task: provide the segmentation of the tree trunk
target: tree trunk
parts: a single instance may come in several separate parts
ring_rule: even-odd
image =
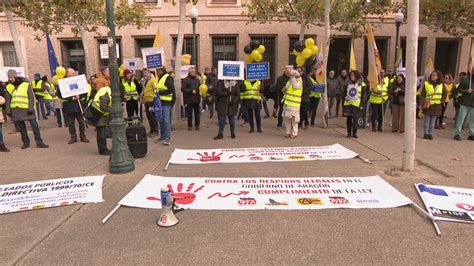
[[[322,109],[323,107],[322,114],[322,127],[324,128],[328,127],[328,122],[329,110],[328,106],[327,87],[327,68],[328,58],[330,46],[330,17],[331,1],[329,0],[325,0],[324,5],[324,11],[325,29],[324,27],[325,35],[325,40],[324,45],[325,43],[324,56],[324,62],[325,88],[326,88],[322,96]]]
[[[85,34],[86,34],[85,28],[83,26],[79,26],[79,32],[81,36],[81,39],[83,47],[85,60],[86,68],[86,76],[87,78],[91,76],[95,71],[92,68],[91,58],[90,55],[90,51],[87,45],[87,42]]]
[[[299,41],[303,41],[304,39],[306,27],[306,20],[303,18],[301,22],[300,26]]]
[[[14,20],[13,14],[11,10],[6,8],[7,7],[3,4],[4,13],[5,13],[7,20],[11,36],[12,36],[15,52],[19,62],[20,67],[23,67],[25,71],[25,76],[28,77],[28,70],[26,66],[21,47],[21,44],[18,37],[19,35],[17,31],[16,26]]]
[[[176,120],[181,118],[181,108],[183,104],[183,100],[181,90],[181,78],[180,80],[181,60],[184,37],[184,27],[186,15],[186,0],[180,0],[179,5],[179,20],[177,41],[175,55],[175,62],[174,73],[175,73],[174,77],[176,96],[176,101],[173,112],[174,112],[173,119]]]
[[[419,34],[419,0],[410,0],[408,3],[408,18],[407,25],[411,25],[408,27],[407,42],[406,82],[405,91],[405,123],[404,146],[402,160],[402,171],[413,171],[415,164],[416,125],[416,107],[417,65],[418,38]]]

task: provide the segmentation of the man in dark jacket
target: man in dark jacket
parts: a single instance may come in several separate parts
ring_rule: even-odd
[[[200,103],[201,97],[199,91],[200,82],[196,75],[196,71],[194,67],[190,67],[188,70],[188,76],[183,79],[182,86],[182,90],[184,103],[187,115],[188,125],[188,130],[192,132],[193,120],[192,122],[194,112],[195,126],[195,130],[199,130],[200,122]]]
[[[218,81],[215,90],[215,95],[216,99],[215,105],[218,116],[219,124],[219,130],[218,135],[214,138],[215,140],[222,139],[223,137],[224,128],[226,123],[226,117],[228,118],[230,127],[231,134],[231,138],[235,138],[235,117],[238,112],[239,103],[240,99],[240,84],[233,80],[227,80],[223,81]]]
[[[327,81],[327,93],[329,104],[329,116],[334,118],[335,114],[335,113],[333,109],[335,106],[337,102],[338,97],[338,81],[335,76],[335,73],[332,69],[330,72],[329,70],[329,75]]]
[[[164,67],[162,68],[157,68],[156,73],[158,77],[158,82],[157,87],[162,107],[162,115],[163,117],[160,122],[160,138],[157,140],[162,142],[165,145],[170,145],[171,135],[171,115],[173,103],[173,96],[175,92],[174,81],[173,77],[169,75]]]
[[[282,91],[289,79],[292,68],[292,66],[287,66],[284,73],[279,77],[278,78],[276,82],[274,87],[275,93],[275,100],[278,104],[278,114],[277,125],[277,129],[281,129],[283,124],[283,115],[282,117],[283,111],[283,103],[282,101],[283,97],[283,93]]]
[[[474,79],[474,75],[470,75],[469,74],[461,80],[456,92],[461,94],[458,101],[459,101],[460,107],[456,121],[455,132],[454,139],[460,141],[461,139],[461,134],[463,123],[466,117],[469,116],[469,135],[468,140],[474,140],[474,98],[473,89]],[[468,80],[470,76],[471,80]]]
[[[336,117],[340,116],[339,115],[339,110],[343,108],[342,107],[341,102],[343,103],[344,92],[349,82],[349,78],[347,74],[347,70],[345,69],[341,69],[340,72],[339,76],[337,78],[338,83],[337,81],[336,100]],[[341,108],[338,107],[340,107],[341,105]]]
[[[212,68],[212,72],[211,73],[207,75],[206,82],[205,84],[208,86],[208,90],[207,95],[205,98],[205,103],[203,103],[203,106],[206,105],[209,107],[210,116],[211,120],[213,118],[214,110],[214,94],[216,86],[217,86],[218,80],[217,76],[218,72],[217,68]]]

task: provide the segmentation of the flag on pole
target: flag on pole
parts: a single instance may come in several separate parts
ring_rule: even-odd
[[[161,33],[158,25],[157,29],[153,45],[153,47],[160,47],[161,45],[162,40],[161,39]]]
[[[428,80],[431,74],[435,69],[434,70],[434,65],[432,59],[430,58],[429,57],[425,66],[425,70],[424,75],[425,80]]]
[[[466,72],[473,74],[474,74],[472,70],[474,61],[474,41],[471,41],[471,55],[468,66],[468,71]]]
[[[403,68],[403,54],[402,54],[403,52],[401,47],[400,46],[398,53],[396,63],[397,68]]]
[[[56,75],[56,68],[59,66],[57,58],[51,41],[48,33],[46,32],[47,45],[48,53],[49,64],[51,73],[51,77],[54,77],[52,76]]]
[[[325,47],[324,44],[321,44],[320,51],[317,56],[316,71],[316,81],[320,84],[324,84],[326,80],[326,76],[324,62],[325,57],[324,56]]]
[[[356,64],[355,55],[354,50],[353,41],[351,41],[351,45],[350,58],[350,70],[355,70],[357,69]]]
[[[379,73],[382,68],[381,64],[380,57],[375,41],[373,30],[371,25],[369,23],[368,25],[367,43],[368,45],[368,78],[370,86],[370,88],[376,88],[379,83],[380,85],[380,78]]]

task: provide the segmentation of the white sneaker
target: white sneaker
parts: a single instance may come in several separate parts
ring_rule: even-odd
[[[170,141],[166,140],[165,139],[162,143],[164,144],[162,145],[170,145]]]

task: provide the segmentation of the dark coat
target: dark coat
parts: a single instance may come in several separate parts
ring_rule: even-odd
[[[279,103],[283,96],[283,92],[282,91],[286,84],[289,80],[289,77],[284,74],[279,77],[278,77],[274,86],[275,96],[276,101]]]
[[[346,89],[349,82],[349,79],[347,75],[344,79],[343,77],[339,75],[337,78],[338,83],[337,84],[337,96],[342,97],[344,97],[344,93]]]
[[[197,77],[188,76],[182,80],[182,86],[181,90],[183,94],[183,98],[184,102],[185,105],[189,104],[193,104],[200,103],[201,98],[199,90],[200,82],[198,78],[197,80]]]
[[[328,97],[336,97],[338,93],[337,91],[338,87],[338,80],[335,78],[328,78],[327,81],[327,91]]]
[[[399,105],[404,105],[405,101],[404,102],[405,90],[405,82],[403,82],[400,84],[396,81],[392,83],[389,90],[389,94],[391,95],[392,99],[392,104]],[[400,92],[396,93],[395,94],[395,90],[398,88],[402,89],[401,90]]]
[[[311,85],[310,87],[311,82],[306,74],[303,74],[302,78],[303,84],[303,89],[301,99],[302,102],[310,102]]]
[[[237,115],[238,111],[240,96],[240,86],[238,82],[234,87],[228,88],[225,87],[224,81],[218,81],[214,93],[216,100],[215,104],[215,108],[219,116],[228,115],[233,116]]]
[[[474,93],[469,93],[467,92],[469,88],[469,78],[467,77],[463,79],[460,82],[459,86],[456,91],[462,94],[459,98],[459,104],[462,105],[470,107],[474,107]]]
[[[424,115],[435,116],[440,116],[442,113],[442,105],[440,104],[432,104],[428,109],[424,109],[423,111]],[[447,90],[445,86],[443,84],[443,89],[442,94],[441,103],[444,103],[446,99],[447,95]],[[423,87],[420,94],[421,98],[421,102],[422,104],[425,100],[426,96],[426,89],[424,85]],[[433,84],[434,87],[436,87],[436,84]]]
[[[242,101],[242,105],[244,109],[261,109],[262,107],[261,100],[251,99],[243,99]],[[244,93],[246,88],[244,83],[242,82],[240,82],[240,92]],[[263,89],[261,85],[259,91],[261,93],[263,93]],[[251,81],[252,84],[257,81]]]
[[[111,110],[111,106],[109,106],[109,103],[111,99],[108,94],[103,94],[99,99],[99,107],[102,111],[106,112],[110,112]],[[108,124],[109,120],[109,114],[105,115],[103,115],[99,121],[96,126],[105,126]]]
[[[9,92],[5,93],[6,102],[5,106],[6,112],[9,116],[11,116],[13,121],[26,121],[36,119],[35,111],[34,107],[35,101],[35,96],[32,88],[30,83],[28,91],[28,109],[19,108],[15,108],[11,109],[10,106],[12,96],[8,93]],[[13,84],[16,89],[21,83],[26,82],[24,79],[17,77],[17,81]]]

